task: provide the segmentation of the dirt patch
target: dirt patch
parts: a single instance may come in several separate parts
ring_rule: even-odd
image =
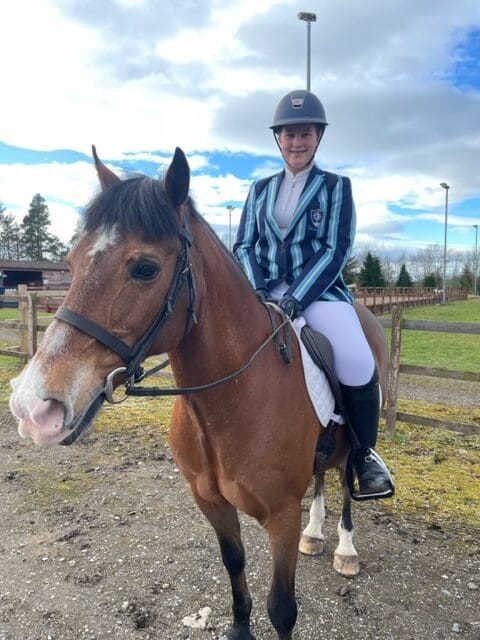
[[[229,625],[231,605],[228,584],[213,531],[195,507],[185,482],[177,471],[162,433],[150,425],[123,425],[123,430],[98,431],[78,445],[43,451],[19,440],[11,417],[4,411],[0,418],[0,511],[1,527],[0,640],[79,640],[220,639]],[[331,566],[336,540],[339,505],[333,476],[328,495],[327,552],[319,558],[299,557],[297,577],[299,612],[295,640],[414,640],[451,639],[480,640],[480,531],[441,523],[433,512],[422,518],[405,517],[378,503],[354,505],[355,541],[361,560],[361,575],[349,581],[336,574]],[[268,620],[265,603],[271,575],[267,536],[253,520],[242,518],[249,582],[254,602],[253,629],[258,640],[272,640],[276,637]],[[194,629],[186,625],[202,624],[201,609],[206,629]],[[304,501],[306,522],[310,495]]]

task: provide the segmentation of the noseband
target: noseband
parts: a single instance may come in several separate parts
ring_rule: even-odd
[[[109,331],[91,319],[62,305],[53,316],[91,336],[115,353],[125,362],[126,366],[117,368],[108,375],[104,391],[107,401],[114,403],[120,402],[125,399],[113,400],[114,381],[117,376],[123,375],[127,389],[142,379],[146,373],[141,365],[160,330],[171,316],[184,286],[187,282],[188,290],[187,322],[185,329],[185,335],[189,331],[191,324],[197,322],[195,311],[196,285],[189,255],[191,240],[188,230],[184,228],[182,236],[182,248],[178,256],[174,274],[163,304],[154,320],[144,335],[139,339],[135,345],[131,346]]]

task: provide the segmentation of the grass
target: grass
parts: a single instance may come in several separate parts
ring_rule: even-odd
[[[18,320],[18,309],[16,308],[0,308],[0,321],[3,320]]]
[[[468,334],[457,334],[403,329],[402,334],[401,359],[402,364],[408,364],[465,371],[480,372],[480,340],[478,335]],[[480,323],[480,298],[439,305],[417,307],[403,311],[402,317],[411,320],[423,320]],[[390,340],[390,329],[386,330],[387,339]]]

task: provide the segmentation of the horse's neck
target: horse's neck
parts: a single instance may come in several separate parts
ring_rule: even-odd
[[[197,238],[192,255],[199,296],[196,312],[198,317],[198,324],[194,326],[175,352],[171,354],[172,366],[177,377],[207,381],[207,376],[222,376],[244,363],[266,337],[270,328],[268,315],[258,303],[254,291],[238,266],[227,253],[208,229],[202,227],[197,230]]]

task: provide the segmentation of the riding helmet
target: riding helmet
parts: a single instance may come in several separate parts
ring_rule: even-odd
[[[273,123],[270,128],[277,132],[282,126],[292,124],[317,124],[323,127],[327,125],[325,110],[322,104],[315,94],[305,90],[296,90],[290,92],[282,98],[278,104],[274,114]]]

